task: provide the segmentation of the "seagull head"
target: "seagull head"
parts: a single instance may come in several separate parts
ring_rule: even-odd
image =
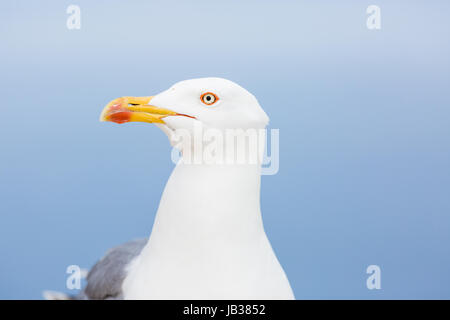
[[[123,97],[115,99],[106,105],[100,117],[100,121],[111,121],[116,123],[139,122],[155,123],[166,132],[179,129],[190,130],[197,124],[201,124],[204,128],[208,128],[221,130],[226,129],[263,129],[268,124],[269,118],[259,104],[256,98],[246,90],[234,82],[220,78],[200,78],[178,82],[167,90],[153,96],[137,97]]]

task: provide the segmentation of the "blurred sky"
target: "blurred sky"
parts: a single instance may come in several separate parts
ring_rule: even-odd
[[[67,265],[75,264],[89,268],[109,247],[149,234],[163,188],[174,165],[170,160],[170,146],[164,134],[150,124],[134,123],[121,126],[97,121],[103,106],[114,97],[153,95],[181,80],[207,76],[223,77],[235,81],[253,93],[271,118],[271,128],[280,128],[280,173],[262,178],[262,208],[266,231],[299,299],[324,298],[339,299],[450,298],[450,2],[446,1],[176,1],[114,1],[108,0],[32,1],[0,1],[0,95],[0,298],[39,299],[44,288],[76,293],[65,288]],[[374,263],[382,267],[381,291],[366,289],[366,267]],[[372,3],[381,6],[381,31],[366,29],[366,7]],[[81,30],[66,29],[66,9],[71,3],[81,6]]]

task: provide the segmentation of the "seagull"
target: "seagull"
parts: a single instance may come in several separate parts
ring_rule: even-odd
[[[242,299],[246,300],[265,299],[295,299],[294,295],[286,275],[275,254],[265,232],[260,209],[261,150],[255,147],[255,140],[248,139],[249,148],[245,149],[240,161],[236,160],[239,152],[232,143],[237,140],[222,138],[229,132],[235,132],[237,138],[252,131],[263,131],[270,120],[254,96],[238,84],[222,78],[201,78],[182,81],[155,96],[135,97],[122,97],[109,102],[101,113],[100,120],[118,123],[139,122],[153,123],[167,135],[171,144],[180,151],[179,159],[164,189],[149,239],[131,241],[111,249],[92,267],[87,276],[87,286],[74,299],[197,299],[205,300]],[[202,159],[213,140],[217,142],[212,157]],[[60,299],[66,296],[57,293],[45,292],[47,298]],[[231,152],[218,152],[222,147]],[[206,134],[196,134],[200,130]],[[204,138],[209,132],[209,140]]]

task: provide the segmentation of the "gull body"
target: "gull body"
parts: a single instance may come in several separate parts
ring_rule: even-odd
[[[138,257],[128,265],[128,274],[123,285],[124,298],[132,299],[292,299],[293,295],[286,276],[275,255],[264,231],[259,204],[260,168],[255,165],[187,165],[182,163],[177,165],[170,178],[163,194],[149,242]]]
[[[110,250],[88,273],[88,284],[78,298],[87,299],[295,299],[288,280],[273,250],[264,230],[260,207],[261,161],[262,149],[255,146],[255,140],[248,140],[249,147],[240,161],[236,161],[235,154],[226,152],[222,160],[216,161],[191,161],[197,156],[203,155],[203,148],[198,149],[196,143],[208,148],[208,141],[194,139],[197,128],[212,131],[217,139],[228,130],[236,130],[238,138],[250,130],[263,130],[268,123],[269,119],[254,96],[237,84],[221,78],[200,78],[180,82],[156,96],[142,97],[124,97],[111,101],[103,110],[100,120],[121,123],[137,121],[154,123],[167,134],[170,143],[178,148],[182,154],[165,187],[149,239],[128,243]],[[227,149],[234,140],[223,139],[221,144]],[[180,137],[186,138],[180,144]]]

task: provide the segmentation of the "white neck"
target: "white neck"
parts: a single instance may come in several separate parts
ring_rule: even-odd
[[[174,170],[165,188],[156,217],[151,237],[151,241],[171,243],[172,237],[183,238],[186,246],[201,245],[205,242],[231,240],[241,241],[245,239],[250,239],[254,236],[254,232],[263,232],[260,208],[260,165],[241,164],[229,165],[185,164],[181,161]]]
[[[187,164],[180,161],[169,178],[160,202],[150,239],[140,255],[129,266],[129,273],[123,285],[125,299],[293,299],[293,294],[286,277],[273,251],[264,231],[260,209],[260,174],[261,168],[259,164]]]

